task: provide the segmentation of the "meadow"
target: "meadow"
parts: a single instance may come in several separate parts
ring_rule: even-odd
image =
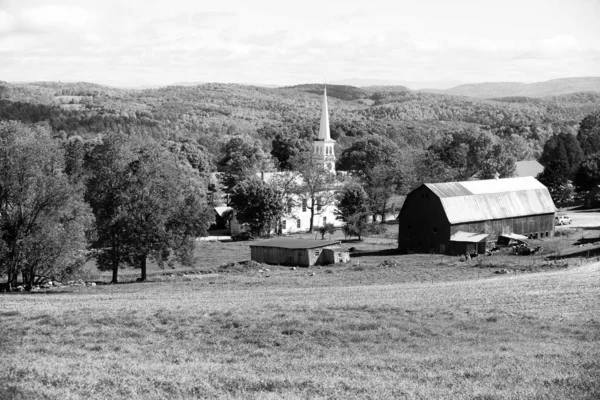
[[[196,270],[154,270],[147,283],[133,283],[134,271],[124,273],[124,284],[64,287],[43,292],[4,295],[0,300],[0,399],[85,399],[290,398],[521,399],[600,399],[600,264],[596,262],[567,264],[508,255],[465,263],[451,257],[427,255],[395,255],[384,239],[374,239],[369,243],[355,245],[359,251],[350,264],[294,270],[284,266],[260,266],[240,262],[248,260],[247,243],[200,243]],[[492,272],[510,260],[522,260],[518,274],[497,275]]]

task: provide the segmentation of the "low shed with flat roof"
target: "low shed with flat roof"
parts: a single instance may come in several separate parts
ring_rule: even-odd
[[[251,249],[251,260],[267,264],[284,265],[289,265],[307,267],[314,265],[330,263],[330,257],[322,250],[329,249],[341,250],[334,248],[342,242],[334,240],[319,240],[289,239],[279,238],[253,243],[250,245]]]

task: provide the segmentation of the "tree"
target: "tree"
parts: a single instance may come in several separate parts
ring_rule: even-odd
[[[223,151],[224,155],[219,163],[220,169],[223,173],[223,184],[230,190],[239,182],[261,171],[271,169],[270,161],[269,157],[265,154],[259,141],[246,136],[233,136],[225,145]]]
[[[325,236],[327,233],[331,234],[335,233],[336,228],[335,228],[334,224],[330,223],[328,223],[326,224],[318,227],[317,230],[321,235],[322,236],[322,240],[324,240]]]
[[[147,259],[151,258],[161,266],[166,262],[175,260],[186,266],[192,265],[195,239],[200,236],[206,236],[208,228],[212,222],[212,212],[208,207],[206,201],[206,184],[180,166],[174,156],[156,143],[149,142],[135,150],[135,158],[128,166],[126,200],[123,210],[126,230],[123,243],[128,253],[128,259],[131,264],[141,269],[141,280],[146,281]]]
[[[313,232],[314,222],[314,216],[320,214],[329,206],[335,203],[335,192],[339,184],[339,182],[334,174],[327,170],[320,159],[311,152],[302,154],[293,161],[292,165],[298,174],[298,178],[295,182],[292,192],[297,196],[310,212],[310,217],[309,232]]]
[[[577,135],[577,139],[585,156],[595,153],[600,152],[600,110],[585,116],[579,125],[579,129]]]
[[[580,191],[587,191],[596,185],[600,184],[600,153],[595,153],[586,157],[581,164],[576,173],[574,182]]]
[[[7,276],[8,289],[12,290],[16,283],[18,274],[22,272],[25,285],[30,288],[38,277],[44,279],[62,277],[75,271],[86,259],[87,242],[86,237],[93,219],[89,209],[83,202],[82,189],[79,185],[70,182],[68,177],[64,172],[65,163],[64,154],[56,141],[52,139],[48,131],[40,127],[31,128],[17,122],[0,122],[0,272]]]
[[[569,163],[566,151],[562,142],[559,142],[557,146],[550,152],[551,160],[546,165],[543,172],[536,176],[538,180],[547,187],[554,201],[559,202],[564,196],[564,190],[567,184],[569,184]]]
[[[575,136],[569,133],[561,132],[550,137],[544,146],[542,154],[540,157],[540,163],[545,166],[553,162],[557,154],[557,151],[562,152],[562,150],[557,150],[557,147],[561,146],[565,151],[565,155],[564,159],[567,163],[567,174],[569,178],[572,178],[585,156]]]
[[[397,171],[397,162],[391,162],[387,164],[379,164],[365,171],[363,179],[365,183],[364,188],[368,196],[368,202],[370,210],[374,217],[380,214],[382,223],[385,222],[386,207],[389,199],[396,193],[402,184],[401,180],[402,176]]]
[[[164,141],[165,145],[168,150],[177,156],[180,164],[189,164],[190,167],[198,172],[201,176],[205,176],[214,171],[213,159],[210,155],[208,150],[202,145],[190,140],[183,140],[181,141]]]
[[[76,181],[82,179],[84,172],[84,165],[85,149],[83,141],[80,136],[73,136],[63,143],[65,158],[65,172],[71,179]]]
[[[296,158],[302,153],[311,151],[311,145],[309,141],[290,134],[282,133],[280,132],[275,135],[275,137],[272,141],[272,147],[271,154],[279,163],[279,168],[282,170],[291,170],[292,166],[291,161]]]
[[[206,183],[198,176],[198,171],[185,168],[177,162],[177,157],[153,141],[136,142],[120,134],[113,134],[106,137],[101,145],[96,147],[90,157],[89,165],[88,198],[96,216],[98,237],[95,243],[99,268],[113,270],[112,283],[118,282],[118,268],[123,265],[130,265],[141,269],[141,281],[146,279],[148,257],[154,260],[161,266],[176,261],[188,266],[192,263],[195,237],[206,235],[206,230],[212,222],[212,213],[205,200]]]
[[[428,148],[429,151],[435,153],[440,161],[448,165],[447,172],[455,174],[450,180],[465,180],[470,179],[476,174],[482,179],[491,179],[497,174],[501,177],[510,177],[514,173],[516,158],[512,151],[510,146],[506,145],[490,132],[486,130],[473,130],[467,129],[454,132]]]
[[[125,242],[127,225],[124,216],[124,208],[127,201],[127,176],[128,164],[133,161],[134,155],[131,149],[131,144],[124,135],[114,133],[106,136],[101,143],[95,146],[86,158],[86,167],[89,177],[87,181],[86,199],[92,208],[95,218],[97,237],[92,246],[96,249],[95,256],[99,270],[112,270],[112,283],[118,283],[118,270],[130,261],[124,242]]]
[[[374,167],[380,164],[389,162],[394,156],[398,149],[395,143],[386,138],[375,135],[366,138],[355,141],[347,148],[342,152],[337,162],[336,168],[340,170],[361,172]]]
[[[254,177],[245,180],[239,183],[234,187],[230,198],[230,202],[236,213],[235,216],[239,222],[246,223],[250,225],[252,233],[259,236],[268,233],[274,226],[276,222],[280,218],[283,211],[283,200],[281,194],[269,185]]]
[[[359,241],[364,237],[375,234],[381,234],[385,232],[385,227],[382,225],[369,223],[368,218],[368,214],[364,213],[359,214],[355,214],[349,217],[348,218],[342,230],[345,236],[348,237],[357,236]]]
[[[516,158],[507,150],[505,146],[500,143],[497,143],[493,145],[491,150],[486,159],[482,161],[479,175],[481,179],[493,179],[496,175],[500,178],[506,178],[511,177],[514,175],[516,168]]]
[[[338,220],[346,221],[351,215],[366,213],[368,209],[368,198],[367,194],[361,185],[357,182],[352,182],[346,185],[341,191],[336,194],[337,207],[335,213]]]

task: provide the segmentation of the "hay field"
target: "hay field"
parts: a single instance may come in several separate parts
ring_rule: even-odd
[[[336,284],[330,273],[304,277],[313,284],[280,286],[263,280],[210,274],[149,283],[78,287],[69,292],[4,295],[0,302],[0,399],[125,398],[129,399],[240,398],[344,398],[474,399],[600,399],[600,264],[590,264],[556,271],[449,282],[419,282],[352,285],[345,279]],[[319,284],[319,279],[329,279],[327,285]]]

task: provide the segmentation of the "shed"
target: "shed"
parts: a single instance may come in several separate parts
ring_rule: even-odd
[[[322,264],[326,264],[345,263],[350,261],[350,253],[347,251],[337,247],[335,248],[329,248],[323,249],[322,256],[323,257]]]
[[[483,234],[459,231],[450,237],[450,249],[451,254],[484,254],[486,250],[486,246],[488,234]]]
[[[505,234],[499,235],[497,242],[497,245],[502,246],[508,246],[515,242],[520,243],[527,243],[528,237],[526,236],[513,233],[508,233],[510,234]]]
[[[317,240],[279,238],[253,243],[250,245],[251,251],[251,260],[267,264],[284,265],[289,265],[307,267],[314,265],[330,263],[332,256],[331,252],[323,252],[327,249],[333,250],[333,257],[335,260],[335,252],[334,248],[341,243],[341,241],[331,240]]]

